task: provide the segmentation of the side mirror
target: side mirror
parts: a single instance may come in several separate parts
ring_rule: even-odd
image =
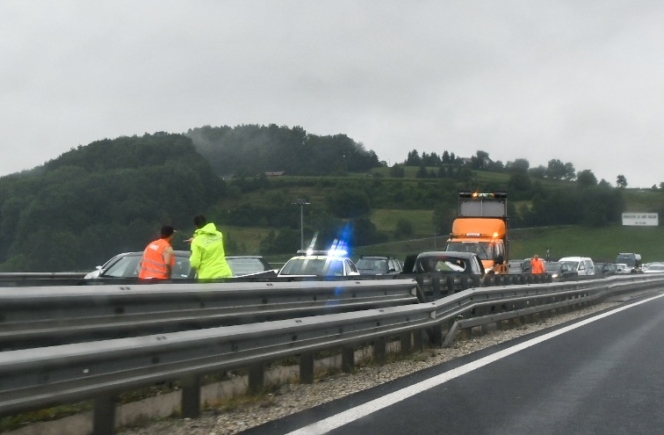
[[[495,259],[495,263],[498,264],[502,264],[504,263],[504,259],[503,255],[498,255]]]

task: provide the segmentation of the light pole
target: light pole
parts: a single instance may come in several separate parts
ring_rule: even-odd
[[[300,222],[301,248],[299,249],[303,250],[304,249],[303,240],[303,207],[306,205],[310,205],[310,203],[306,202],[306,200],[299,198],[292,204],[295,205],[299,205],[300,207]]]

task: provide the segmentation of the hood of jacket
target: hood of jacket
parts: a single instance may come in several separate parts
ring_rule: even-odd
[[[216,228],[215,224],[213,223],[207,223],[205,226],[199,229],[195,230],[194,235],[216,235],[220,233]]]

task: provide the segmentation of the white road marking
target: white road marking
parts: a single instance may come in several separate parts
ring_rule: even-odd
[[[420,382],[342,412],[289,433],[286,435],[321,435],[364,417],[380,410],[468,373],[523,350],[563,334],[614,314],[659,298],[664,297],[662,294],[603,313],[513,346]]]

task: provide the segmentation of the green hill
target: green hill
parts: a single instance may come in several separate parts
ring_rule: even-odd
[[[239,128],[206,128],[183,135],[163,133],[103,140],[73,149],[33,170],[0,178],[0,271],[52,271],[89,269],[120,252],[142,249],[162,224],[172,224],[179,230],[174,241],[175,249],[189,249],[185,241],[193,232],[192,216],[203,213],[224,231],[228,255],[259,254],[286,259],[300,246],[300,229],[302,223],[305,243],[315,238],[319,249],[330,245],[337,237],[349,242],[356,253],[388,251],[397,255],[442,248],[456,213],[459,190],[485,191],[507,190],[513,257],[527,257],[550,248],[553,256],[580,254],[611,260],[618,251],[641,251],[645,259],[658,257],[659,229],[619,228],[622,211],[664,213],[664,189],[634,190],[614,187],[604,181],[553,172],[528,172],[523,165],[487,166],[479,156],[469,163],[464,159],[436,160],[432,154],[412,162],[416,153],[409,153],[409,163],[387,167],[375,154],[344,135],[318,137],[298,128],[248,126]],[[297,205],[298,198],[309,203],[305,208]]]

